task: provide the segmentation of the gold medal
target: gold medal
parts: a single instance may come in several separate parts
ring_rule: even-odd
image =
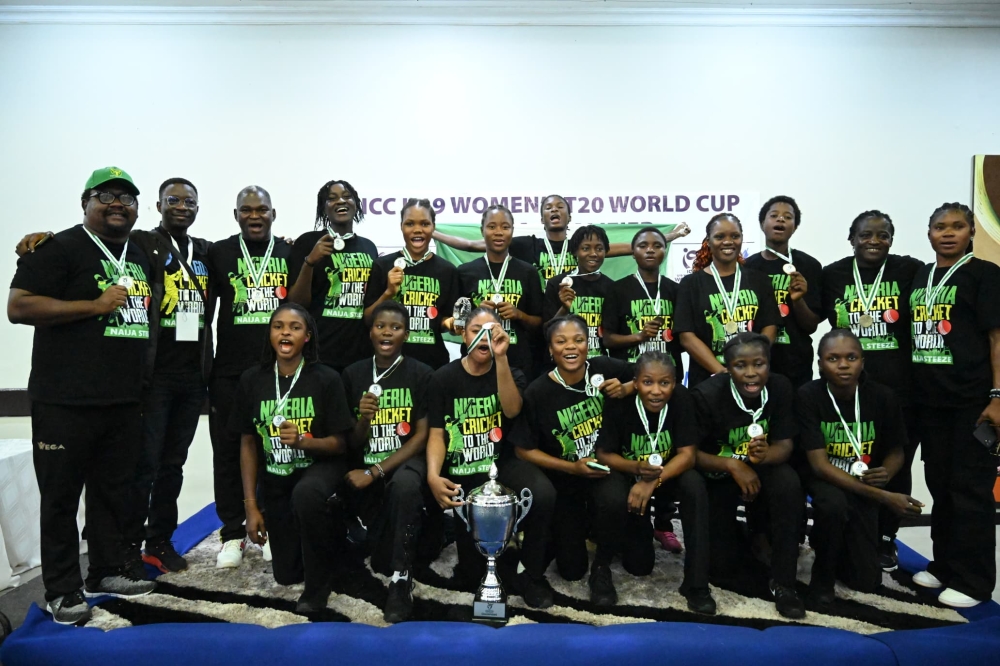
[[[874,320],[872,316],[866,313],[861,315],[859,320],[859,324],[861,328],[871,328],[874,324]]]

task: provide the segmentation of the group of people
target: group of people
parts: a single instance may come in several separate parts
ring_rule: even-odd
[[[630,575],[648,575],[654,567],[654,545],[680,552],[672,520],[683,525],[683,595],[695,613],[717,612],[709,584],[762,587],[785,618],[832,607],[835,581],[869,592],[897,565],[894,539],[902,516],[919,513],[923,504],[911,497],[909,469],[919,443],[932,500],[933,561],[913,581],[940,590],[940,603],[963,608],[990,598],[995,583],[993,486],[997,463],[982,432],[1000,424],[1000,267],[971,256],[974,219],[966,205],[946,203],[931,214],[928,227],[933,264],[890,253],[895,227],[886,213],[866,210],[850,224],[851,255],[826,266],[789,243],[802,219],[797,203],[787,195],[769,199],[758,214],[766,249],[744,260],[742,221],[727,212],[711,218],[691,273],[678,284],[661,274],[671,235],[643,226],[629,244],[611,244],[599,225],[568,231],[572,210],[558,194],[540,200],[544,236],[515,237],[512,212],[496,204],[481,215],[482,242],[440,235],[430,201],[409,199],[400,212],[403,250],[385,255],[355,230],[364,217],[358,192],[346,180],[331,180],[318,191],[315,228],[291,242],[273,235],[275,210],[267,190],[251,185],[238,194],[234,214],[239,233],[211,244],[188,233],[198,214],[198,189],[182,177],[166,180],[158,190],[159,227],[135,231],[138,189],[126,172],[112,166],[93,172],[82,194],[83,223],[56,234],[31,234],[23,239],[7,306],[10,321],[35,326],[29,387],[36,473],[41,493],[42,566],[48,609],[58,623],[81,623],[90,616],[86,596],[139,596],[155,589],[141,563],[176,572],[188,566],[172,545],[183,466],[207,395],[210,412],[216,509],[223,524],[217,566],[238,568],[249,541],[263,547],[278,584],[305,583],[296,611],[308,615],[324,608],[338,576],[350,575],[353,544],[362,543],[373,570],[389,578],[384,617],[391,623],[411,618],[414,572],[434,561],[447,539],[446,514],[496,466],[501,483],[534,496],[518,545],[500,558],[500,578],[532,608],[554,603],[546,572],[552,560],[564,580],[588,579],[592,603],[608,607],[618,601],[610,564],[616,556]],[[486,565],[466,530],[454,530],[457,584],[476,589]],[[794,589],[807,495],[813,508],[814,568],[805,600]],[[84,581],[78,566],[77,506],[84,486],[90,565]],[[485,255],[456,267],[431,251],[431,239]],[[632,255],[637,271],[615,282],[601,273],[604,258]],[[461,359],[450,360],[445,334],[461,337]],[[812,335],[824,319],[833,327],[813,349]],[[682,351],[690,358],[686,384]]]

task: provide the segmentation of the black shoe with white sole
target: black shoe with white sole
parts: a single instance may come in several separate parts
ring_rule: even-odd
[[[119,598],[130,598],[148,595],[156,589],[156,582],[137,577],[133,571],[124,569],[118,573],[104,577],[95,584],[90,582],[85,583],[84,595],[90,598],[104,596],[111,596]]]
[[[91,619],[91,610],[80,590],[67,594],[55,599],[47,603],[47,611],[52,614],[54,622],[64,625],[72,625],[81,624]]]

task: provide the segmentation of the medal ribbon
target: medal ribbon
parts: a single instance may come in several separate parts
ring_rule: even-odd
[[[860,401],[859,403],[859,388],[855,388],[855,394],[854,398],[855,406],[855,416],[854,431],[849,427],[843,416],[835,398],[829,388],[829,384],[827,384],[827,391],[836,412],[844,428],[848,438],[857,457],[858,461],[862,461],[861,442]]]
[[[403,356],[401,353],[393,363],[389,366],[387,370],[380,374],[378,374],[378,370],[375,362],[375,358],[373,355],[373,384],[378,384],[384,378],[393,372],[393,370],[403,361]]]
[[[259,270],[255,270],[252,258],[247,247],[242,234],[240,234],[239,241],[244,260],[247,270],[247,276],[253,280],[253,287],[261,287],[260,283],[265,273],[274,248],[274,235],[271,236],[267,249],[262,259]]]
[[[434,256],[432,252],[426,252],[422,258],[418,260],[414,260],[405,247],[402,247],[402,255],[406,263],[407,267],[412,267],[424,262],[428,260]]]
[[[652,453],[656,453],[659,437],[663,429],[669,407],[667,403],[660,413],[657,429],[655,436],[650,433],[649,422],[645,412],[645,408],[640,399],[637,393],[635,400],[636,407],[641,421],[643,425],[652,448]]]
[[[340,240],[344,241],[349,240],[357,235],[353,232],[342,235],[334,231],[331,225],[327,224],[326,229],[327,233],[336,240]]]
[[[927,285],[925,292],[925,306],[928,312],[928,319],[930,316],[930,310],[935,304],[938,296],[945,285],[955,272],[962,266],[973,258],[972,252],[965,255],[947,270],[940,283],[935,287],[933,284],[934,274],[938,268],[936,260],[929,273]]]
[[[870,292],[866,294],[864,289],[864,285],[860,274],[856,258],[853,261],[853,275],[858,296],[863,310],[866,314],[870,310],[875,298],[882,279],[885,268],[887,264],[887,258],[878,272]]]
[[[735,402],[740,409],[750,415],[753,423],[757,423],[763,412],[768,400],[768,392],[765,386],[761,393],[761,407],[755,411],[746,407],[741,396],[738,391],[734,382],[730,379],[730,388]]]
[[[113,265],[118,273],[114,279],[116,280],[126,274],[126,259],[129,241],[125,242],[120,259],[114,257],[114,256],[104,244],[100,238],[84,226],[83,229]]]
[[[474,349],[482,338],[486,336],[490,347],[491,356],[493,356],[492,343],[492,328],[486,328],[484,327],[477,333],[472,342],[468,345],[467,349],[470,350]]]
[[[777,256],[789,264],[794,264],[792,257],[792,250],[790,247],[788,250],[788,256],[770,247],[765,245],[765,249],[769,251],[773,254]]]
[[[656,315],[659,316],[661,308],[661,281],[657,278],[657,289],[655,301],[653,299],[649,294],[645,283],[637,270],[634,275],[639,282],[647,296],[648,300],[654,303],[654,310]]]
[[[725,289],[721,278],[713,262],[710,266],[710,271],[713,276],[727,312],[728,317],[730,321],[734,321],[734,313],[738,303],[738,295],[740,290],[741,280],[741,272],[739,264],[737,263],[734,276],[734,288],[731,293],[727,293]]]
[[[561,274],[564,270],[567,254],[568,244],[568,240],[564,239],[561,254],[560,252],[558,263],[556,262],[555,253],[546,234],[543,239],[549,259],[550,265],[554,270],[554,275]]]
[[[291,393],[300,376],[305,363],[303,357],[300,362],[287,392],[282,396],[280,392],[278,364],[276,360],[274,368],[276,397],[276,401],[273,415],[279,415],[284,408]]]
[[[556,380],[562,387],[568,390],[593,397],[598,392],[596,387],[591,386],[590,382],[589,365],[589,361],[585,363],[585,390],[578,389],[568,384],[562,377],[557,366],[553,369],[553,373]]]
[[[508,253],[503,262],[498,279],[494,278],[488,258],[484,256],[483,258],[487,265],[488,270],[494,289],[494,293],[502,293],[504,280],[509,264],[511,256]]]

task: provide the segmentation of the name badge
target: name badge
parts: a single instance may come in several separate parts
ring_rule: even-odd
[[[175,332],[175,340],[179,342],[197,342],[199,338],[199,314],[180,311],[177,311],[175,318],[176,325]]]

